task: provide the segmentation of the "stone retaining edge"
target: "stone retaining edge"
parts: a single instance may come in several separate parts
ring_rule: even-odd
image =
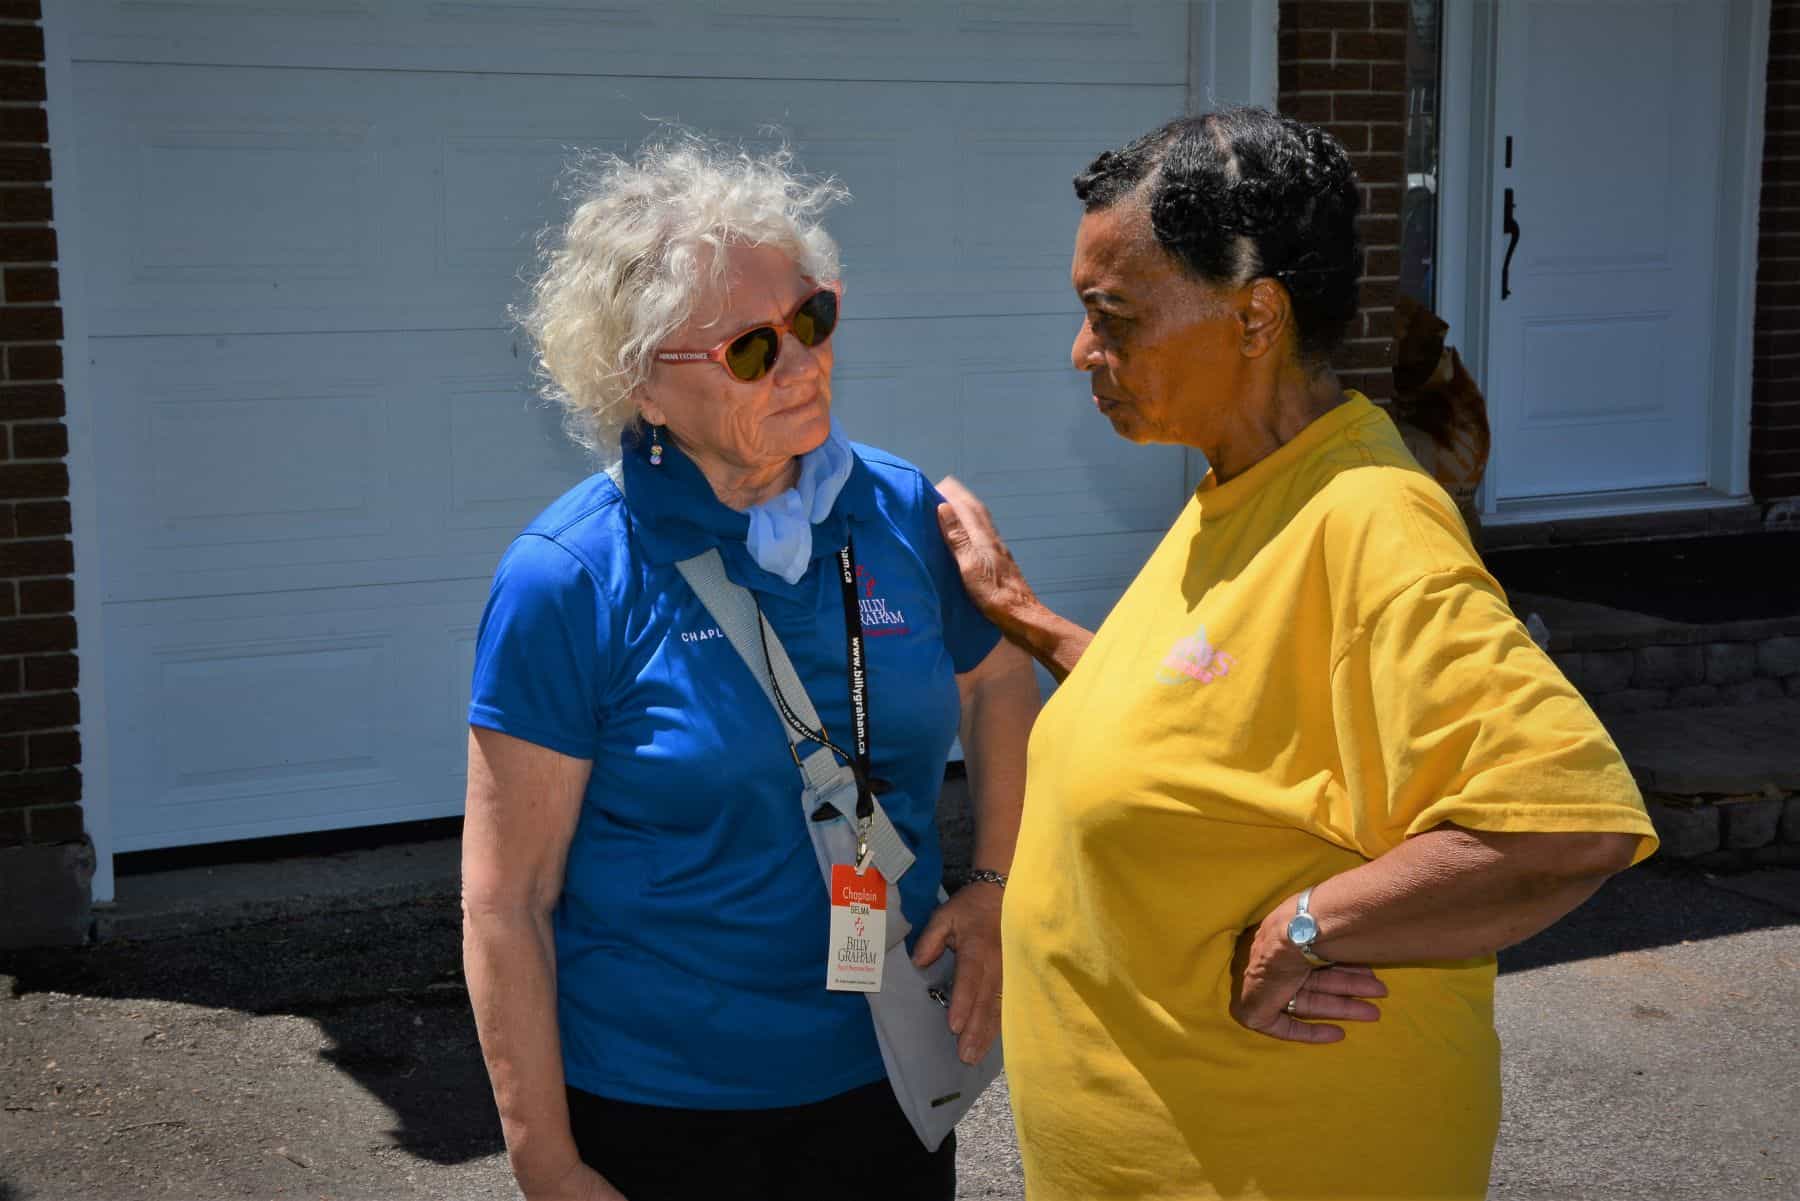
[[[1645,804],[1661,842],[1658,857],[1689,862],[1705,868],[1730,869],[1770,865],[1800,865],[1800,793],[1785,793],[1772,789],[1762,795],[1698,797],[1646,792]]]

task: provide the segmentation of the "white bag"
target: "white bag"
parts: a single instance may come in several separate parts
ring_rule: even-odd
[[[927,969],[914,966],[904,943],[910,930],[895,893],[889,914],[883,985],[879,992],[866,993],[889,1082],[897,1100],[925,1147],[934,1152],[979,1096],[1002,1071],[1003,1053],[998,1037],[978,1064],[964,1064],[957,1053],[957,1037],[948,1029],[947,1008],[954,976],[954,953],[947,949]],[[782,696],[804,724],[821,729],[818,715],[775,633],[763,619],[748,591],[727,578],[716,549],[676,564],[774,705],[771,664]],[[806,823],[826,887],[834,864],[854,864],[858,838],[852,817],[857,807],[856,775],[825,748],[802,755],[799,735],[781,721],[802,779],[799,819]],[[915,857],[877,800],[868,834],[871,860],[891,886],[912,866]],[[826,803],[839,815],[828,820],[812,820]],[[940,886],[939,904],[948,898]],[[761,653],[766,640],[768,663]]]
[[[935,1151],[981,1093],[1002,1071],[1002,1048],[998,1037],[982,1060],[973,1065],[963,1063],[957,1053],[957,1037],[948,1029],[947,1004],[954,978],[955,954],[947,948],[928,968],[913,965],[904,940],[911,929],[900,908],[897,890],[889,914],[882,990],[867,995],[889,1081],[902,1108],[927,1149]],[[824,880],[829,881],[833,864],[854,864],[857,837],[849,816],[807,822]],[[829,759],[841,778],[819,790],[806,788],[802,808],[811,815],[821,803],[831,803],[842,816],[854,813],[857,789],[853,774],[823,750],[814,753]],[[939,903],[948,898],[940,886]]]

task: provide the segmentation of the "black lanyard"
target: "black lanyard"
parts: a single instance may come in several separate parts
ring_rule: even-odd
[[[769,653],[766,626],[758,603],[758,628],[776,706],[787,724],[802,737],[825,747],[847,761],[856,779],[858,793],[856,815],[859,824],[866,825],[872,819],[875,791],[881,784],[873,778],[870,750],[870,723],[868,711],[868,678],[863,631],[857,594],[853,539],[837,551],[848,652],[847,674],[853,733],[854,755],[830,741],[825,730],[812,731],[794,713],[780,691]],[[812,815],[815,820],[826,820],[838,814],[828,802]]]

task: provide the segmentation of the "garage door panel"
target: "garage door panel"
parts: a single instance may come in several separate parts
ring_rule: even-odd
[[[481,281],[492,320],[495,298],[506,294],[491,287],[493,281],[515,275],[529,262],[536,232],[563,218],[565,209],[556,200],[552,185],[571,158],[571,146],[616,153],[628,149],[627,139],[582,138],[572,129],[567,136],[555,137],[532,133],[444,133],[440,144],[442,189],[433,208],[440,208],[444,218],[437,230],[437,269],[447,276],[465,275]]]
[[[938,268],[938,252],[926,249],[933,240],[943,242],[941,222],[949,217],[947,202],[932,195],[922,172],[929,174],[929,142],[916,132],[898,130],[852,139],[812,122],[796,122],[788,132],[808,171],[840,178],[851,190],[852,200],[829,213],[826,224],[839,245],[844,270],[856,285],[856,303],[870,315],[904,314]]]
[[[524,366],[504,334],[456,334],[274,338],[108,340],[97,345],[95,370],[98,393],[123,397],[123,408],[100,421],[98,444],[110,484],[102,493],[107,598],[121,600],[256,590],[378,584],[411,578],[486,576],[506,541],[551,499],[589,473],[590,463],[563,437],[561,412],[531,394]],[[1164,528],[1186,492],[1180,451],[1125,444],[1093,409],[1084,376],[1057,364],[1077,317],[845,321],[834,388],[839,419],[851,435],[909,458],[934,479],[953,472],[987,498],[1008,537],[1066,536]]]
[[[96,443],[109,486],[101,492],[105,596],[114,601],[486,576],[510,537],[556,496],[589,473],[591,463],[563,435],[561,410],[534,396],[511,337],[495,332],[198,339],[116,339],[95,343],[94,379],[103,402]],[[839,419],[849,434],[916,462],[932,479],[954,472],[989,500],[1008,537],[1067,536],[1164,527],[1184,494],[1184,464],[1179,450],[1126,445],[1093,409],[1084,376],[1058,364],[1077,316],[844,321],[833,390]]]
[[[352,120],[310,122],[247,118],[221,123],[215,118],[184,123],[131,120],[125,144],[135,150],[138,184],[130,198],[138,220],[129,232],[130,270],[136,279],[174,283],[241,280],[267,286],[271,281],[295,275],[309,279],[366,280],[369,266],[370,191],[375,177],[370,125]]]
[[[330,356],[332,347],[305,348],[288,339],[154,339],[91,343],[91,378],[96,400],[95,449],[100,478],[103,585],[108,600],[133,599],[147,594],[126,581],[210,564],[249,562],[261,546],[271,562],[318,558],[347,543],[387,544],[404,517],[394,506],[388,466],[390,385],[373,363],[366,373],[356,371],[349,355]],[[335,372],[317,369],[318,359],[335,357]]]
[[[95,336],[442,327],[429,306],[412,303],[431,292],[444,216],[439,155],[428,110],[441,82],[423,77],[77,63],[78,200],[86,242],[83,258]],[[509,293],[489,298],[485,319],[453,324],[495,326]],[[220,110],[221,94],[235,98],[230,112]],[[457,310],[438,303],[439,317]]]
[[[655,129],[643,114],[671,117],[731,137],[769,144],[768,125],[784,126],[809,169],[843,178],[855,200],[832,214],[858,316],[934,316],[949,312],[1045,312],[1065,309],[1070,242],[1079,215],[1068,182],[1096,151],[1180,108],[1181,88],[1007,88],[994,86],[598,78],[557,79],[83,64],[77,70],[84,154],[78,191],[94,252],[84,256],[96,336],[499,328],[522,289],[537,233],[566,213],[555,182],[577,147],[623,150]],[[242,104],[229,119],[217,113],[221,91]]]
[[[1107,594],[1109,608],[1139,571],[1166,531],[1130,531],[1094,536],[1023,538],[1008,543],[1036,591],[1045,597],[1098,591]]]
[[[1105,133],[1066,134],[1023,128],[964,133],[957,139],[955,171],[960,209],[970,217],[956,265],[958,286],[987,289],[999,286],[1023,290],[1060,285],[1066,295],[1073,236],[1081,214],[1070,183],[1075,173],[1110,144]],[[1005,220],[981,219],[982,214],[1005,214]],[[1053,231],[1065,234],[1062,238],[1044,236]]]
[[[833,416],[848,437],[911,461],[933,479],[957,471],[958,449],[944,431],[952,409],[947,400],[951,375],[947,367],[927,368],[897,359],[867,356],[863,349],[876,346],[884,335],[910,339],[919,323],[844,321],[836,338],[838,350],[832,378]]]
[[[446,474],[427,485],[443,493],[443,507],[434,510],[446,543],[496,550],[493,531],[509,540],[549,502],[593,470],[584,455],[568,441],[563,429],[562,408],[534,396],[516,374],[448,381],[443,393],[449,436]],[[487,537],[463,537],[464,533],[486,532]]]
[[[155,546],[241,544],[257,541],[381,536],[389,531],[386,472],[379,455],[388,445],[381,393],[369,388],[301,386],[286,394],[191,398],[167,396],[144,407],[148,437],[133,440],[132,458],[148,470],[140,516],[156,519],[162,533]],[[114,502],[131,503],[128,496],[115,496]]]
[[[968,449],[964,481],[984,499],[1008,538],[1069,537],[1165,529],[1183,502],[1186,488],[1184,455],[1179,447],[1133,445],[1118,437],[1093,405],[1087,377],[1070,369],[1047,369],[1041,365],[1052,360],[1045,354],[1023,359],[1015,367],[971,369],[960,376],[962,441]]]
[[[527,363],[514,355],[514,339],[495,331],[469,333],[114,339],[91,342],[97,411],[95,455],[106,486],[100,490],[103,596],[116,601],[487,576],[509,538],[556,496],[589,473],[588,460],[562,433],[561,410],[532,394]]]
[[[1117,0],[1104,6],[1081,0],[609,0],[604,3],[545,3],[540,0],[327,0],[84,0],[69,7],[75,56],[93,60],[228,63],[267,66],[481,72],[593,73],[597,60],[642,75],[949,81],[991,79],[1013,82],[1184,83],[1188,15],[1185,0]]]
[[[1165,529],[1186,498],[1186,462],[1180,447],[1135,446],[1119,438],[1093,405],[1088,378],[1068,365],[1069,346],[1080,319],[1071,298],[1056,298],[1071,309],[1066,315],[908,320],[846,320],[839,335],[833,392],[840,421],[851,435],[909,459],[934,480],[952,472],[985,499],[1008,539]]]
[[[195,652],[170,651],[156,658],[153,689],[163,704],[193,719],[176,727],[162,748],[165,759],[160,776],[170,800],[226,799],[233,796],[316,786],[320,782],[394,783],[398,776],[382,764],[389,733],[379,708],[392,651],[387,638],[313,639],[284,636],[234,644],[214,625],[215,640]]]
[[[122,849],[446,815],[461,811],[467,671],[486,581],[453,584],[108,606],[106,621],[109,717],[120,737],[112,766]]]
[[[1181,110],[1186,86],[1187,4],[1171,0],[1099,6],[1080,0],[212,0],[90,0],[57,9],[57,43],[71,46],[76,152],[63,161],[79,235],[99,515],[101,619],[115,849],[127,850],[437,816],[461,809],[465,708],[481,605],[503,547],[544,505],[592,470],[531,387],[529,349],[509,323],[540,232],[566,215],[556,179],[577,148],[625,151],[667,118],[763,147],[788,137],[808,169],[841,177],[855,198],[828,219],[842,246],[848,291],[834,387],[838,416],[850,435],[912,459],[933,479],[953,471],[986,497],[1042,594],[1079,621],[1099,622],[1187,492],[1180,451],[1126,446],[1093,410],[1083,379],[1064,365],[1079,313],[1067,286],[1077,209],[1068,181],[1094,154]]]

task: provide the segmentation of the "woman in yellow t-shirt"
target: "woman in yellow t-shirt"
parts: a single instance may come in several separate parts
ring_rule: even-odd
[[[1095,404],[1124,438],[1197,447],[1212,470],[1097,634],[1076,627],[1039,604],[975,498],[948,481],[939,517],[977,605],[1064,681],[1032,731],[1024,821],[1003,910],[1004,1026],[1011,1089],[1031,1198],[1472,1198],[1484,1196],[1499,1112],[1498,1044],[1491,1015],[1496,951],[1547,927],[1656,845],[1637,790],[1599,721],[1514,618],[1446,494],[1409,457],[1388,417],[1337,380],[1326,363],[1358,311],[1358,185],[1343,147],[1323,130],[1254,108],[1178,120],[1096,160],[1075,182],[1083,208],[1071,276],[1087,314],[1071,356],[1091,377]]]

